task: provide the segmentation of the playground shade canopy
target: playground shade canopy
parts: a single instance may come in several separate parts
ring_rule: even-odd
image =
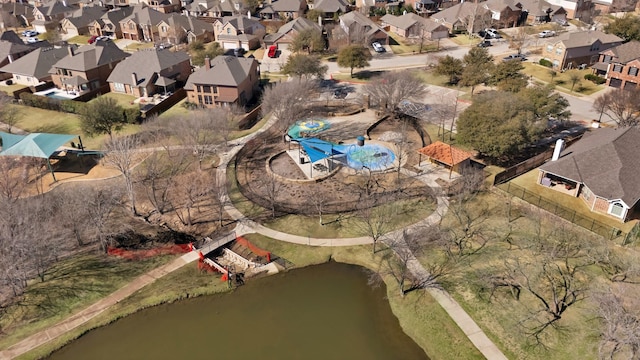
[[[43,158],[48,159],[58,148],[76,137],[75,135],[61,134],[37,133],[32,133],[28,135],[19,135],[0,132],[0,136],[2,140],[2,150],[0,153],[1,156],[25,156]]]
[[[299,142],[309,157],[309,158],[312,163],[335,155],[344,155],[344,153],[334,148],[335,144],[315,138],[310,138],[306,139],[300,139]]]

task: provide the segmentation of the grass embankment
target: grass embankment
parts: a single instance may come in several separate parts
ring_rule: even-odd
[[[389,32],[390,42],[389,40],[389,45],[392,51],[395,55],[410,54],[415,54],[420,52],[420,38],[412,41],[408,41],[404,38],[392,32]],[[424,39],[422,43],[422,53],[431,52],[437,51],[438,45],[436,41],[432,41]]]
[[[423,291],[411,292],[404,297],[400,296],[395,281],[389,277],[385,277],[388,300],[404,331],[422,347],[432,359],[482,359],[482,356],[433,298]],[[30,359],[46,355],[89,330],[109,323],[140,309],[185,298],[228,291],[226,284],[220,281],[217,276],[199,272],[194,262],[162,278],[115,305],[96,318],[65,335],[19,358]],[[386,250],[382,250],[373,256],[370,246],[332,248],[326,247],[311,247],[282,242],[259,235],[252,234],[245,236],[254,244],[294,263],[296,268],[324,263],[332,259],[341,262],[363,266],[376,271],[381,258]]]
[[[173,256],[164,256],[133,262],[105,256],[101,254],[89,254],[76,256],[57,264],[45,273],[45,281],[41,282],[37,279],[32,280],[24,294],[16,304],[8,307],[6,313],[0,317],[0,327],[4,332],[0,340],[0,349],[6,348],[15,343],[56,323],[111,293],[138,276],[171,260]]]

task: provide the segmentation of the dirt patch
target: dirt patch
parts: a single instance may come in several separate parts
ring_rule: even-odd
[[[272,158],[270,166],[272,171],[276,174],[288,179],[301,180],[305,180],[307,179],[305,175],[295,163],[293,159],[285,152],[279,154]]]

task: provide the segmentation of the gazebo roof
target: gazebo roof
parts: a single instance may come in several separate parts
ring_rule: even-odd
[[[0,136],[3,144],[0,156],[26,156],[43,158],[48,159],[58,148],[76,137],[76,135],[39,133],[32,133],[28,135],[18,135],[0,132]]]
[[[454,166],[472,157],[472,154],[468,152],[442,142],[437,141],[425,147],[418,150],[418,152],[429,157],[430,158],[449,166]]]
[[[335,144],[315,138],[309,138],[307,139],[302,139],[298,140],[301,146],[302,146],[309,157],[311,162],[315,162],[335,155],[343,155],[343,152],[337,150],[334,146]]]

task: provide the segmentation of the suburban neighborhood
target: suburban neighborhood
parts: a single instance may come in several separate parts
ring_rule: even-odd
[[[339,0],[0,0],[0,359],[206,358],[492,359],[636,359],[640,354],[640,5],[637,0],[407,0],[401,1]]]

